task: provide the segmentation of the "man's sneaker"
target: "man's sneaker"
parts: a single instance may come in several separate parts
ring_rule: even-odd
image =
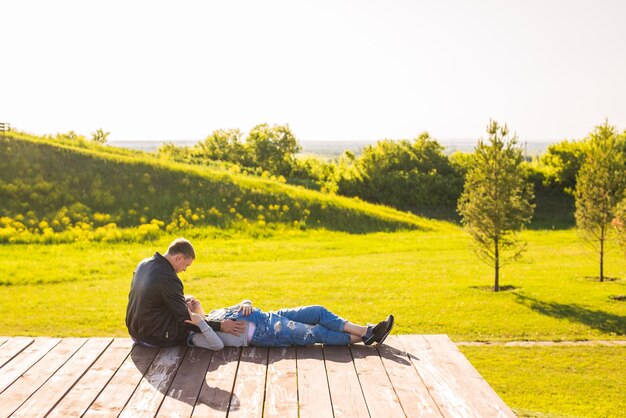
[[[375,326],[373,330],[374,336],[373,340],[379,344],[382,344],[392,330],[394,323],[394,316],[390,314],[386,320],[381,322]]]

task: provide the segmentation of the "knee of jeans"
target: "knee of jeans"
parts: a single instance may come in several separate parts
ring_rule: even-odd
[[[318,319],[323,317],[330,313],[328,309],[321,305],[311,305],[307,307],[312,309],[310,311],[314,312]]]

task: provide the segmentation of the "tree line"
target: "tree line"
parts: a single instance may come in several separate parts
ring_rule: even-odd
[[[170,143],[159,148],[158,155],[164,158],[187,163],[206,165],[224,163],[233,170],[250,174],[274,177],[285,182],[324,192],[359,198],[374,203],[383,204],[405,211],[442,219],[455,218],[455,203],[462,190],[464,173],[463,159],[450,158],[444,154],[444,148],[426,132],[411,140],[384,140],[365,148],[359,157],[347,150],[337,160],[325,161],[315,157],[297,157],[302,148],[288,125],[274,125],[262,124],[254,127],[245,138],[238,129],[215,130],[206,139],[191,147],[179,147]]]
[[[533,222],[536,227],[567,227],[576,225],[582,240],[590,245],[599,255],[599,278],[604,281],[604,258],[607,243],[615,232],[626,250],[626,202],[624,198],[626,141],[626,132],[619,132],[607,122],[597,127],[583,139],[563,141],[550,145],[544,154],[529,159],[524,157],[516,136],[510,134],[508,127],[491,120],[487,128],[488,140],[478,140],[474,153],[444,154],[444,147],[426,132],[413,139],[381,140],[365,148],[359,157],[347,150],[339,159],[326,161],[313,157],[297,157],[301,147],[288,125],[257,125],[245,137],[238,129],[217,130],[193,147],[178,147],[169,143],[158,150],[159,156],[188,163],[210,165],[220,161],[235,170],[257,175],[274,176],[282,181],[326,192],[349,196],[430,217],[462,221],[472,237],[477,255],[494,266],[494,290],[499,289],[499,269],[502,264],[519,258],[525,248],[516,233]]]
[[[423,133],[412,139],[385,139],[365,147],[359,156],[348,150],[334,160],[324,160],[311,156],[297,156],[302,147],[288,125],[276,125],[260,124],[251,129],[247,136],[237,129],[223,129],[214,131],[206,139],[191,147],[180,147],[168,143],[158,150],[158,155],[165,159],[208,166],[223,165],[233,171],[269,177],[311,189],[352,197],[433,218],[458,221],[457,202],[461,195],[472,154],[459,152],[447,156],[444,147],[427,133]],[[535,208],[532,225],[540,228],[570,227],[575,224],[575,210],[574,193],[577,175],[583,163],[588,137],[577,140],[565,140],[551,145],[542,155],[523,159],[521,166],[522,176],[533,185]]]

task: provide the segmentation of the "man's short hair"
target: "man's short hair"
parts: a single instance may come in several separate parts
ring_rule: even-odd
[[[180,254],[187,258],[195,259],[195,251],[192,244],[188,240],[184,238],[176,238],[170,245],[167,250],[167,253],[171,255],[176,255]]]

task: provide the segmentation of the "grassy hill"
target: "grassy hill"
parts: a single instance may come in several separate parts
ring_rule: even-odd
[[[141,226],[144,238],[159,230],[173,231],[198,226],[260,228],[288,226],[298,228],[321,228],[357,233],[436,228],[437,223],[406,213],[356,200],[321,193],[287,185],[275,180],[253,177],[218,169],[177,164],[160,160],[151,154],[95,144],[82,140],[61,141],[16,133],[0,138],[0,190],[0,242],[21,242],[37,236],[50,238],[71,230],[73,237],[88,234],[93,239],[112,240],[121,235],[117,228],[137,228]]]

